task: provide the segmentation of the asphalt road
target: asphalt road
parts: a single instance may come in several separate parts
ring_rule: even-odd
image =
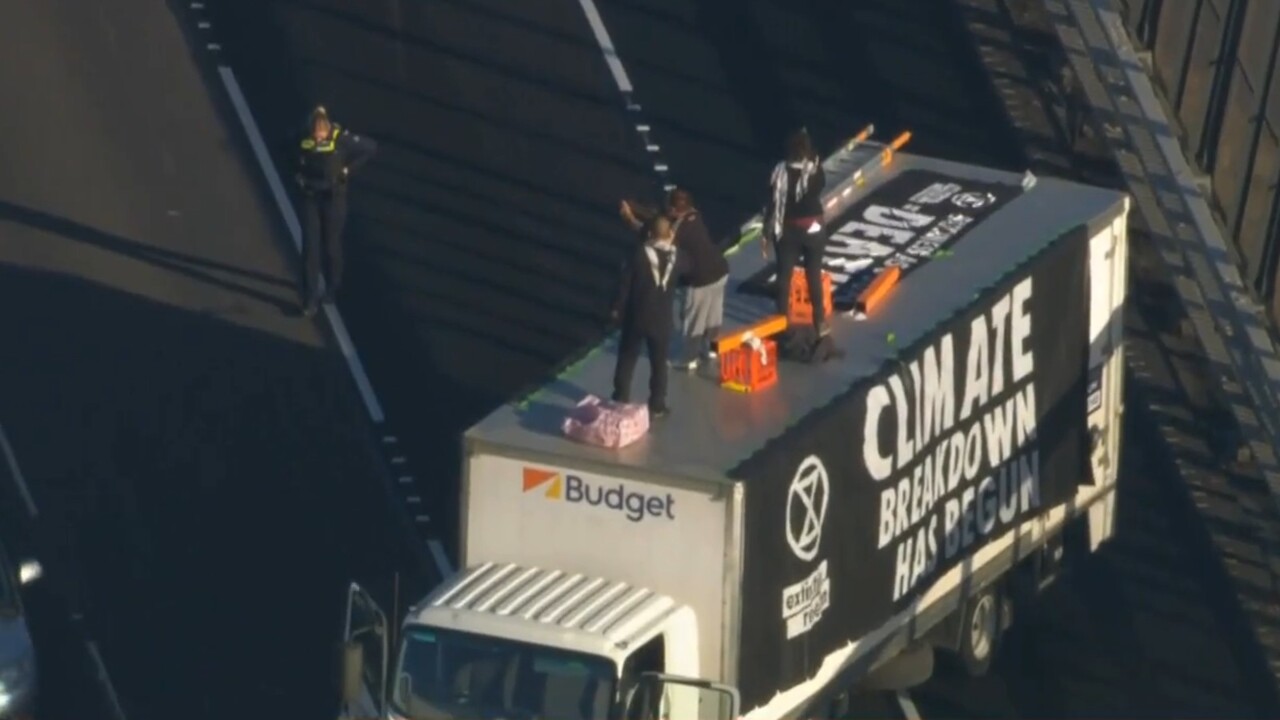
[[[289,317],[291,262],[277,215],[227,108],[212,101],[204,83],[219,60],[235,68],[259,123],[281,162],[307,106],[322,101],[345,123],[380,140],[384,150],[355,188],[351,229],[352,274],[340,306],[409,459],[438,538],[451,543],[459,431],[596,335],[611,286],[611,268],[630,238],[614,219],[617,198],[655,192],[657,158],[700,198],[714,228],[727,232],[760,204],[759,186],[784,128],[803,121],[826,148],[873,121],[883,137],[910,128],[915,151],[1013,169],[1021,162],[996,98],[941,0],[600,1],[599,7],[642,109],[627,111],[579,2],[235,0],[208,2],[208,16],[131,0],[104,10],[64,0],[10,2],[0,31],[1,85],[11,110],[0,115],[0,256],[5,274],[0,415],[40,514],[28,518],[13,477],[0,485],[4,539],[45,561],[50,577],[31,596],[46,658],[46,698],[53,718],[110,717],[107,693],[85,643],[97,642],[127,717],[325,716],[331,713],[328,656],[346,577],[382,584],[398,569],[407,599],[427,584],[386,510],[379,461],[349,377],[318,326]],[[1063,584],[1024,635],[1042,654],[1030,664],[1006,663],[987,681],[959,683],[945,673],[916,696],[927,716],[1135,716],[1178,707],[1194,715],[1250,716],[1250,691],[1211,593],[1169,505],[1164,469],[1140,446],[1125,457],[1130,485],[1121,538],[1101,563]],[[643,123],[662,151],[648,154],[634,125]],[[196,39],[193,58],[179,28]]]
[[[333,714],[332,661],[347,578],[381,586],[413,563],[393,516],[371,430],[346,368],[320,325],[291,316],[293,264],[278,218],[242,140],[212,100],[177,19],[161,3],[133,0],[91,5],[76,0],[4,1],[0,36],[0,281],[0,423],[12,445],[17,466],[0,465],[0,533],[16,555],[39,557],[48,574],[28,596],[41,659],[44,719],[113,718],[112,691],[127,718],[325,717]],[[30,491],[35,515],[21,496],[20,484]],[[106,668],[105,678],[91,652],[90,641]]]
[[[653,188],[655,162],[669,166],[669,179],[692,189],[716,230],[727,233],[759,206],[761,185],[786,129],[804,123],[825,149],[874,122],[880,138],[911,130],[913,151],[1018,171],[1025,169],[1018,135],[948,0],[699,0],[599,0],[595,3],[635,93],[624,103],[578,0],[546,0],[534,6],[489,0],[355,2],[351,0],[225,0],[210,7],[219,58],[238,70],[259,121],[287,161],[288,138],[308,105],[321,101],[355,128],[385,140],[385,149],[354,196],[352,289],[340,303],[373,376],[411,448],[429,507],[453,507],[458,433],[515,389],[544,376],[582,341],[593,337],[610,285],[600,273],[629,239],[612,218],[617,199]],[[1125,488],[1116,543],[1045,596],[1044,611],[1010,641],[1034,651],[1012,656],[983,681],[962,681],[946,671],[915,695],[924,716],[1259,716],[1261,703],[1219,588],[1223,581],[1178,512],[1176,489],[1149,428],[1137,424],[1125,460]],[[862,711],[883,716],[879,698]],[[652,128],[642,141],[633,129],[638,123]],[[646,156],[645,141],[661,148]]]
[[[714,232],[727,236],[758,207],[785,128],[805,123],[822,148],[830,148],[874,121],[882,137],[913,129],[916,151],[1010,167],[1014,161],[999,115],[985,103],[990,90],[971,68],[951,61],[964,47],[937,14],[937,3],[754,0],[750,2],[647,0],[599,2],[598,8],[634,87],[639,112],[627,109],[579,0],[542,0],[536,4],[483,0],[357,2],[353,0],[221,0],[188,15],[188,25],[222,48],[209,59],[232,66],[280,166],[293,160],[293,140],[308,108],[322,102],[340,122],[380,140],[382,153],[352,188],[349,292],[338,301],[390,420],[411,449],[410,467],[429,506],[455,508],[460,432],[516,392],[547,377],[550,370],[601,332],[617,263],[632,237],[615,217],[620,197],[654,200],[662,179],[653,170],[658,162],[671,168],[668,179],[692,189]],[[432,530],[452,550],[455,529],[444,511]],[[635,126],[652,128],[643,140]]]

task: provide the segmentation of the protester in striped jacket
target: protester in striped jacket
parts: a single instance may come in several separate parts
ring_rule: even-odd
[[[826,181],[824,171],[806,130],[802,129],[792,134],[786,141],[786,159],[776,166],[771,177],[771,197],[765,212],[762,249],[767,256],[770,245],[775,251],[777,260],[776,291],[778,310],[784,316],[788,315],[791,292],[791,277],[798,263],[804,268],[810,298],[822,298],[821,272],[827,237],[825,229],[822,197]],[[813,323],[820,338],[829,332],[824,303],[815,301],[813,305]]]

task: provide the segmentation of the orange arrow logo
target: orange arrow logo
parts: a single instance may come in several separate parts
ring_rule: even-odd
[[[550,482],[551,486],[546,490],[545,497],[552,499],[560,499],[562,491],[560,476],[558,472],[529,468],[523,468],[523,491],[527,492]]]

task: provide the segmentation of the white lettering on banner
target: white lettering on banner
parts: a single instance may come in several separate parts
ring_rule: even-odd
[[[926,348],[902,370],[868,389],[862,443],[864,465],[880,488],[877,549],[895,554],[894,601],[916,588],[936,568],[1040,505],[1039,451],[1035,444],[1037,424],[1035,361],[1031,346],[1033,283],[1028,276],[969,323],[966,358],[957,364],[954,333],[947,333]],[[897,431],[890,437],[882,437],[883,424],[892,421]]]
[[[905,271],[934,255],[941,246],[974,221],[973,217],[960,213],[949,213],[941,217],[918,212],[919,206],[911,204],[898,208],[874,204],[864,210],[861,217],[845,223],[830,235],[824,259],[824,268],[832,274],[833,284],[840,285],[851,279],[852,274],[846,271],[846,264],[850,259],[871,258],[876,259],[885,258],[880,267],[898,266]],[[930,228],[921,236],[918,232],[925,227]]]
[[[978,210],[996,202],[998,198],[991,192],[965,191],[960,184],[949,182],[935,182],[912,195],[909,200],[898,205],[872,204],[862,210],[859,216],[845,222],[830,234],[823,260],[824,269],[831,275],[836,296],[848,300],[858,289],[849,281],[870,267],[898,267],[906,271],[931,258],[938,250],[972,223],[976,218],[954,209]],[[932,208],[949,201],[949,207]],[[768,281],[776,283],[776,275],[771,274]]]
[[[798,583],[785,587],[782,592],[783,618],[786,624],[787,638],[791,639],[809,631],[820,621],[830,604],[830,584],[827,561],[823,560],[814,572]]]
[[[922,204],[937,204],[945,201],[962,190],[961,186],[955,183],[946,182],[944,183],[934,183],[914,195],[911,199],[911,203]]]

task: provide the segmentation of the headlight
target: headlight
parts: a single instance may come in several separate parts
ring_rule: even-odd
[[[16,661],[0,668],[0,714],[10,710],[12,705],[25,696],[34,684],[34,658],[31,653]]]

